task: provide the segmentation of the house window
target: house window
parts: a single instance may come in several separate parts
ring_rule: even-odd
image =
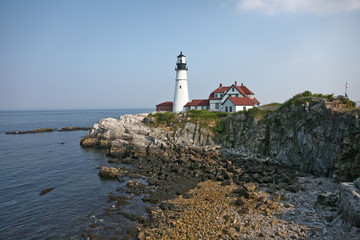
[[[238,93],[237,95],[236,93],[235,97],[239,97]]]
[[[232,92],[234,92],[234,88],[232,88]]]
[[[225,112],[228,112],[228,107],[226,105],[225,109]]]
[[[198,109],[197,105],[196,107],[195,105],[195,109]]]
[[[243,111],[246,111],[246,107],[243,107]]]
[[[232,112],[232,106],[229,107],[229,112]]]
[[[219,109],[219,103],[215,103],[215,109]]]

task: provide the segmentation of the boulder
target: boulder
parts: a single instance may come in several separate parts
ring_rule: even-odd
[[[357,188],[353,182],[343,182],[345,183],[341,183],[341,187],[339,201],[339,205],[342,212],[343,217],[353,226],[358,227],[360,227],[360,192]]]
[[[324,194],[319,194],[317,198],[317,203],[323,205],[336,206],[336,204],[338,200],[338,194],[336,193],[330,193],[328,192]]]
[[[87,138],[85,137],[81,139],[80,144],[83,147],[98,147],[99,145],[100,140],[95,138]]]
[[[249,183],[245,183],[243,186],[246,190],[251,192],[255,191],[256,187],[256,185],[254,183],[250,182]]]
[[[117,174],[119,171],[119,169],[112,167],[101,167],[99,174],[100,177],[105,178],[116,178]]]

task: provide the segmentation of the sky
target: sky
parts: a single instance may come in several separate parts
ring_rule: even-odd
[[[61,0],[0,0],[0,110],[102,109],[119,108],[155,108],[156,104],[174,99],[176,56],[182,51],[187,58],[189,99],[204,99],[221,84],[228,87],[235,82],[242,83],[254,92],[261,105],[274,102],[283,102],[298,93],[308,90],[314,93],[344,95],[346,81],[349,99],[360,101],[360,0],[184,0],[180,1],[158,0]]]

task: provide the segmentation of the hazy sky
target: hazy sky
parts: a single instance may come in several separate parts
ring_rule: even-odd
[[[0,0],[0,110],[56,109],[139,108],[150,108],[164,101],[173,100],[176,56],[182,51],[186,55],[188,64],[188,82],[190,99],[208,98],[210,92],[217,88],[219,84],[230,85],[235,81],[244,83],[256,96],[261,103],[282,102],[303,90],[324,93],[344,94],[346,80],[349,86],[348,94],[351,99],[360,101],[360,0],[184,0],[180,1],[160,0],[106,0],[102,1],[82,0]]]

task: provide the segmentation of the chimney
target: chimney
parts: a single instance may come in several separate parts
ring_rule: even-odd
[[[243,86],[243,83],[241,83],[241,86]]]
[[[235,81],[235,86],[237,86],[237,81]]]
[[[222,88],[222,83],[220,83],[220,88]]]

